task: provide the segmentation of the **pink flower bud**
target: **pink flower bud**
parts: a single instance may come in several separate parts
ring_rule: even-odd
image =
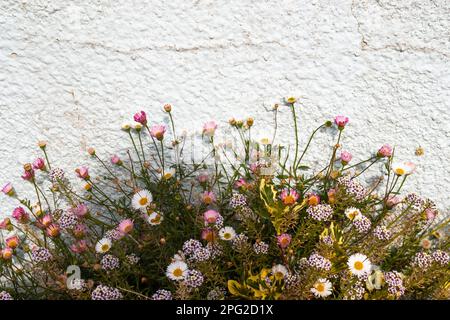
[[[76,238],[83,238],[87,232],[87,228],[86,225],[82,224],[78,224],[74,227],[73,231],[75,239]]]
[[[164,137],[164,135],[166,131],[166,126],[162,124],[156,124],[151,127],[150,132],[151,136],[157,139],[157,140],[162,141]]]
[[[80,240],[70,246],[71,251],[75,253],[80,253],[84,252],[88,249],[87,242],[84,240]]]
[[[0,230],[7,230],[11,225],[12,227],[11,222],[9,218],[7,218],[3,219],[0,223]]]
[[[42,218],[40,222],[41,222],[41,223],[45,228],[49,226],[50,224],[51,226],[52,221],[52,217],[48,214],[46,215]]]
[[[288,234],[282,234],[278,236],[277,237],[277,242],[280,247],[280,248],[284,249],[288,247],[291,241],[291,236]]]
[[[78,177],[83,179],[85,180],[89,178],[89,172],[87,167],[83,166],[81,167],[76,169],[75,172],[76,172]]]
[[[217,130],[217,125],[215,121],[208,121],[210,122],[206,122],[203,127],[203,133],[204,135],[213,136],[215,132],[216,128]]]
[[[2,187],[1,192],[5,194],[5,195],[12,196],[14,195],[14,189],[11,183],[8,183],[6,184]]]
[[[205,183],[207,182],[209,177],[208,174],[200,174],[197,178],[200,183]]]
[[[213,210],[209,210],[204,213],[204,218],[205,222],[211,224],[216,223],[216,222],[220,215],[217,211]]]
[[[431,208],[428,208],[425,210],[425,214],[428,221],[433,221],[437,214],[437,211]]]
[[[331,204],[335,203],[336,199],[336,190],[334,189],[329,189],[327,192],[328,200],[330,204]]]
[[[385,144],[378,150],[377,155],[379,157],[391,157],[393,152],[393,149],[389,144]]]
[[[18,207],[13,210],[12,217],[16,220],[21,223],[27,223],[29,220],[29,215],[22,207]]]
[[[340,130],[343,130],[347,123],[349,122],[349,118],[345,116],[341,115],[337,115],[339,116],[336,116],[334,121]]]
[[[145,126],[147,124],[147,120],[146,113],[144,111],[140,111],[134,115],[134,121],[140,123]]]
[[[392,208],[396,205],[401,202],[401,199],[397,196],[390,195],[386,201],[386,205],[388,208]]]
[[[121,165],[122,163],[121,159],[116,155],[113,155],[111,158],[111,163],[117,165]]]
[[[204,240],[210,242],[214,241],[215,235],[214,231],[210,228],[206,228],[202,230],[201,237]]]
[[[34,175],[34,171],[32,168],[31,170],[25,171],[24,172],[22,176],[21,176],[23,180],[30,181],[33,179]]]
[[[242,187],[245,188],[247,187],[247,183],[245,179],[243,178],[238,179],[235,183],[234,186],[236,189],[237,187],[237,189]]]
[[[76,216],[81,218],[87,215],[89,210],[87,205],[82,203],[80,204],[78,204],[77,207],[73,208],[73,212]]]
[[[352,158],[352,154],[346,151],[342,151],[340,155],[341,163],[344,165],[348,164],[351,160]]]
[[[45,170],[45,162],[43,158],[38,158],[36,159],[35,159],[32,165],[35,170]]]
[[[133,221],[130,219],[126,219],[121,221],[118,227],[119,231],[123,234],[127,234],[131,232],[133,230],[134,224],[133,226]]]

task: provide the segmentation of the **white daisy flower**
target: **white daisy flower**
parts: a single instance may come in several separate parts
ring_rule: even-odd
[[[351,255],[348,260],[347,264],[352,274],[358,276],[363,275],[370,272],[372,268],[372,265],[370,261],[366,255],[358,253]]]
[[[164,219],[162,213],[156,212],[156,211],[152,213],[147,217],[147,221],[150,225],[154,225],[153,226],[161,224],[161,223]]]
[[[345,212],[344,212],[347,218],[353,221],[354,220],[356,220],[362,217],[362,214],[360,210],[356,208],[352,207],[350,207],[346,209]]]
[[[148,190],[144,189],[140,191],[139,191],[133,195],[132,202],[132,207],[136,210],[140,210],[144,212],[146,211],[146,207],[153,201],[153,196]]]
[[[162,171],[160,175],[162,180],[168,180],[172,178],[174,176],[175,176],[176,171],[173,167],[172,169],[166,171],[165,170],[163,175]]]
[[[231,227],[224,227],[219,230],[219,236],[222,240],[229,241],[233,240],[235,238],[236,234],[235,230]]]
[[[167,268],[166,272],[166,276],[171,280],[180,281],[178,280],[183,280],[188,270],[188,267],[186,263],[182,261],[175,261],[170,264]]]
[[[103,238],[99,240],[96,245],[95,248],[98,253],[105,253],[109,251],[112,245],[112,243],[110,239],[108,238]]]
[[[415,169],[416,165],[410,162],[396,162],[392,164],[392,169],[395,174],[399,176],[407,175],[412,174]]]
[[[332,294],[332,285],[330,281],[326,279],[322,278],[321,278],[316,281],[316,282],[313,287],[310,291],[318,298],[323,298],[328,296]]]
[[[288,270],[284,265],[278,264],[274,266],[273,266],[271,270],[273,275],[274,275],[277,280],[281,280],[285,278],[288,274]]]

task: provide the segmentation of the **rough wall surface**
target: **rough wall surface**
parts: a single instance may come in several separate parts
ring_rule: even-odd
[[[450,104],[449,48],[450,8],[447,0],[310,0],[155,0],[151,1],[123,0],[86,1],[1,0],[0,7],[0,183],[12,181],[20,194],[31,194],[32,188],[20,182],[21,165],[37,156],[36,140],[47,139],[52,159],[72,173],[75,166],[88,163],[85,148],[93,145],[103,156],[128,147],[123,133],[119,130],[121,123],[141,108],[149,112],[153,121],[166,121],[160,106],[170,102],[174,107],[174,115],[183,129],[198,131],[204,121],[216,118],[224,128],[229,117],[255,116],[257,125],[270,133],[273,118],[268,109],[285,96],[300,97],[302,143],[306,140],[308,132],[336,114],[346,114],[351,120],[343,142],[345,148],[353,153],[357,162],[385,142],[395,145],[398,158],[417,163],[418,169],[408,182],[406,190],[415,191],[434,199],[445,212],[449,210]],[[313,163],[326,161],[322,146],[332,144],[331,137],[321,132],[308,160]],[[282,140],[291,135],[292,127],[288,111],[281,110],[278,137]],[[14,203],[1,197],[1,214],[10,213]],[[418,158],[414,153],[420,145],[426,153]]]

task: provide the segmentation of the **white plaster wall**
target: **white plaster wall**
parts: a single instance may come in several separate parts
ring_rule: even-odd
[[[407,189],[435,199],[441,209],[449,210],[450,105],[449,56],[450,7],[447,0],[310,0],[151,0],[102,0],[88,1],[0,0],[0,183],[12,181],[20,194],[30,194],[31,188],[20,181],[21,165],[38,155],[36,140],[48,140],[51,158],[72,174],[74,167],[88,162],[84,149],[93,145],[100,154],[108,155],[127,146],[124,134],[119,129],[122,122],[141,108],[149,112],[152,120],[165,120],[160,109],[165,102],[174,105],[174,115],[183,128],[197,131],[205,120],[217,119],[224,128],[229,117],[255,116],[257,124],[266,130],[272,126],[272,115],[265,109],[287,96],[298,96],[302,102],[301,125],[302,141],[306,141],[306,133],[336,114],[346,114],[351,120],[344,141],[344,147],[355,155],[355,162],[387,142],[396,145],[399,158],[416,162],[419,168],[407,184]],[[324,160],[323,144],[331,145],[330,135],[320,134],[309,161]],[[279,138],[290,135],[292,127],[287,110],[281,112]],[[2,196],[0,213],[9,214],[14,204]],[[413,153],[418,146],[424,147],[425,155],[417,158]]]

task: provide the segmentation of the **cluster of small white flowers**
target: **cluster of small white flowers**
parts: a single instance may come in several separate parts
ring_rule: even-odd
[[[188,270],[186,276],[184,280],[184,284],[189,287],[193,288],[197,288],[201,286],[202,285],[204,281],[204,277],[202,273],[200,271],[196,270]]]
[[[346,293],[343,298],[345,300],[360,300],[363,298],[365,291],[365,289],[362,283],[360,282],[358,282],[350,288]]]
[[[320,221],[324,221],[328,220],[332,217],[333,213],[333,211],[332,207],[328,204],[320,204],[313,206],[309,206],[307,210],[308,215],[314,219]]]
[[[52,255],[48,249],[41,247],[33,249],[31,254],[33,261],[38,262],[47,262],[52,259]]]
[[[59,181],[63,181],[65,177],[65,175],[64,170],[63,170],[59,168],[54,168],[49,172],[49,176],[52,182],[55,183]]]
[[[120,266],[120,259],[110,254],[107,254],[102,257],[101,264],[102,269],[109,271],[110,270],[118,269]]]
[[[418,267],[424,270],[428,269],[432,264],[433,262],[433,257],[428,254],[429,253],[423,252],[419,252],[413,257],[412,262],[412,266]]]
[[[308,259],[308,265],[315,268],[320,269],[327,270],[327,271],[331,269],[331,261],[320,255],[316,253],[313,253]]]
[[[111,241],[115,241],[120,240],[123,236],[123,234],[116,228],[117,229],[112,229],[107,231],[104,236],[106,238],[110,239]]]
[[[250,220],[253,221],[257,221],[258,219],[258,217],[251,208],[247,206],[243,206],[243,207],[238,208],[235,213],[235,218],[240,221]]]
[[[136,264],[140,261],[140,257],[139,257],[135,254],[133,253],[126,256],[126,258],[127,262],[131,265],[135,265]]]
[[[286,275],[284,280],[285,282],[285,288],[288,289],[296,286],[299,282],[299,278],[297,274],[290,274],[290,273]]]
[[[373,233],[374,237],[380,240],[385,241],[386,241],[390,239],[392,235],[390,231],[384,226],[378,226],[374,229]]]
[[[229,205],[232,209],[235,209],[246,206],[247,202],[247,200],[245,196],[239,193],[233,193],[233,194],[230,200]]]
[[[99,285],[92,291],[91,295],[91,299],[94,300],[119,300],[123,298],[123,296],[120,291],[116,288],[109,287],[104,285]]]
[[[441,250],[435,250],[431,255],[435,262],[436,262],[444,266],[448,265],[449,261],[449,254]]]
[[[217,287],[208,292],[207,296],[207,300],[223,300],[226,295],[226,289],[221,287]]]
[[[393,272],[385,272],[384,275],[385,282],[387,283],[388,287],[388,292],[393,295],[399,297],[405,294],[405,288],[403,285],[403,281],[400,273],[396,271],[391,271]]]
[[[341,177],[337,179],[338,186],[342,187],[347,194],[351,196],[352,196],[352,198],[359,202],[363,200],[365,198],[366,194],[366,190],[360,183],[348,176],[344,176],[346,177]]]
[[[214,228],[219,229],[221,229],[222,228],[224,224],[224,220],[223,216],[219,215],[217,218],[215,223],[214,224]],[[206,222],[205,225],[207,225]]]
[[[359,233],[363,233],[368,232],[371,226],[371,220],[364,216],[359,217],[361,218],[355,219],[353,221],[353,225],[358,232]]]
[[[232,241],[232,245],[235,250],[239,252],[242,251],[243,251],[247,248],[249,244],[248,241],[248,237],[244,234],[237,234],[233,240]]]
[[[259,255],[262,254],[266,254],[268,253],[269,245],[262,241],[258,241],[260,242],[255,242],[253,245],[253,249],[255,253]]]
[[[211,258],[211,253],[209,249],[204,247],[200,247],[195,249],[191,255],[189,260],[191,260],[197,262],[201,262],[206,261]]]
[[[193,239],[191,239],[184,242],[182,249],[185,255],[190,255],[194,253],[197,250],[203,247],[200,241]]]
[[[211,242],[206,245],[206,247],[210,253],[211,259],[215,259],[222,256],[223,254],[223,248],[220,244]]]
[[[70,212],[64,212],[61,216],[58,221],[59,226],[63,229],[73,229],[78,223],[78,219],[76,215]]]
[[[426,202],[427,201],[414,193],[411,193],[406,196],[405,196],[404,200],[405,206],[409,207],[409,210],[419,212],[423,210],[425,206]]]
[[[0,300],[14,300],[12,296],[7,292],[5,291],[1,291],[0,294]]]
[[[322,241],[323,243],[329,246],[332,246],[334,242],[333,238],[329,235],[328,235],[324,237],[323,236]]]
[[[84,279],[80,279],[76,278],[75,279],[71,279],[70,284],[70,288],[71,290],[82,291],[82,292],[87,290],[88,286],[85,280]]]
[[[151,299],[154,300],[171,300],[173,299],[172,294],[170,291],[163,289],[159,289],[161,290],[157,290],[152,296]]]

